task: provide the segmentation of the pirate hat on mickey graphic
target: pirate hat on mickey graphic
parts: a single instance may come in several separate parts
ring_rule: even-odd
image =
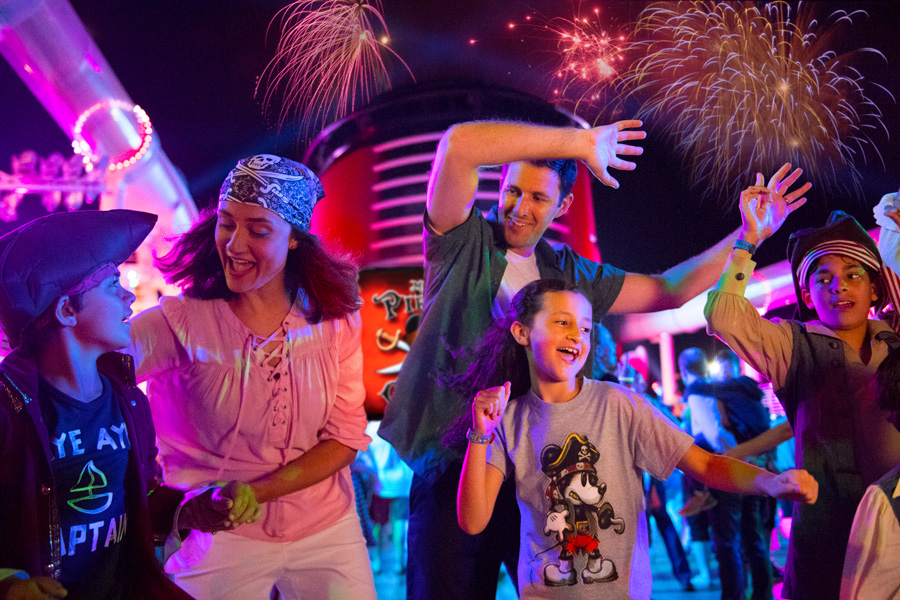
[[[577,433],[572,433],[566,439],[562,448],[556,445],[548,445],[541,453],[541,471],[552,480],[546,491],[547,496],[550,501],[558,501],[564,499],[558,483],[569,475],[580,472],[596,473],[595,463],[599,460],[600,454],[594,445],[584,436]]]

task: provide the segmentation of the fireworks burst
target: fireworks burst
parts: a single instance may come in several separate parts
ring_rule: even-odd
[[[409,70],[400,57],[388,46],[389,36],[379,0],[297,0],[279,11],[272,21],[281,20],[281,37],[274,56],[258,81],[256,94],[264,84],[263,106],[268,110],[274,101],[278,90],[283,88],[285,93],[278,112],[279,126],[292,118],[298,118],[302,131],[313,132],[319,125],[324,126],[330,118],[337,120],[391,86],[383,54],[396,58]]]
[[[860,192],[860,176],[854,162],[865,159],[864,151],[869,146],[878,153],[868,133],[883,126],[880,108],[865,94],[866,80],[846,62],[854,54],[865,51],[884,58],[876,49],[864,48],[850,54],[839,54],[828,46],[832,36],[858,13],[834,12],[819,36],[819,26],[802,3],[794,19],[787,2],[776,1],[759,8],[751,3],[717,3],[697,1],[659,3],[646,8],[640,15],[636,32],[647,34],[646,53],[623,78],[632,93],[650,95],[641,111],[642,117],[667,116],[666,128],[677,139],[677,149],[692,163],[691,184],[708,180],[707,191],[735,191],[747,185],[756,171],[771,169],[787,161],[805,169],[805,175],[828,190],[836,186]]]
[[[556,41],[558,58],[551,85],[553,97],[557,102],[569,101],[573,103],[573,113],[587,107],[601,110],[608,107],[604,92],[608,89],[613,89],[613,84],[618,80],[628,46],[625,35],[611,33],[601,22],[598,8],[594,8],[589,16],[576,16],[571,19],[556,17],[543,24],[534,25],[543,35]]]

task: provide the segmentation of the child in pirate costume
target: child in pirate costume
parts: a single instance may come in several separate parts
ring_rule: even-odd
[[[55,598],[112,600],[122,598],[190,598],[165,577],[154,555],[153,539],[178,538],[177,530],[195,528],[212,531],[255,519],[258,508],[243,484],[185,492],[158,485],[154,429],[147,400],[136,386],[131,356],[112,353],[130,343],[128,319],[135,296],[120,286],[117,266],[128,258],[152,229],[157,217],[143,212],[120,211],[57,213],[30,222],[0,238],[0,324],[14,349],[0,365],[0,598]]]
[[[815,506],[795,504],[783,592],[783,598],[827,600],[839,597],[843,560],[854,512],[866,489],[900,461],[900,433],[886,420],[886,413],[877,406],[873,382],[875,372],[890,350],[900,345],[895,322],[868,319],[870,307],[883,308],[889,301],[896,309],[897,277],[885,267],[876,244],[853,217],[836,210],[822,228],[801,230],[791,235],[788,246],[800,320],[765,320],[743,295],[755,265],[751,258],[756,246],[768,236],[761,223],[755,239],[738,240],[717,288],[710,292],[705,311],[709,333],[717,336],[772,383],[794,431],[797,465],[809,471],[819,482],[819,498]],[[758,176],[757,184],[741,193],[744,220],[756,221],[756,213],[770,203],[788,207],[778,183],[767,190]]]
[[[513,298],[510,313],[481,339],[465,376],[448,382],[462,392],[479,388],[472,406],[472,422],[457,500],[459,526],[470,535],[481,532],[490,520],[502,480],[514,476],[521,520],[518,577],[521,598],[650,598],[652,586],[646,516],[643,506],[642,470],[663,481],[677,468],[710,486],[734,492],[771,495],[806,502],[815,502],[816,482],[804,471],[789,471],[777,476],[747,464],[704,451],[641,396],[619,385],[586,379],[578,375],[590,352],[591,304],[574,286],[558,280],[538,280],[523,287]],[[516,379],[491,388],[505,373],[516,373]]]

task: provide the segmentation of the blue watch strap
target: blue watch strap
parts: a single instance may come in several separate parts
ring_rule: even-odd
[[[742,249],[748,252],[752,257],[757,249],[756,245],[741,239],[735,240],[733,248],[736,249]]]

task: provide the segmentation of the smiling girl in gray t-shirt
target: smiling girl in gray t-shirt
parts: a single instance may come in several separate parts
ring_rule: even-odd
[[[468,534],[480,533],[489,522],[502,480],[514,475],[521,518],[521,542],[518,566],[519,590],[522,598],[649,598],[652,586],[646,521],[642,503],[641,471],[645,470],[657,479],[666,479],[676,467],[707,485],[735,493],[763,494],[807,502],[815,501],[818,485],[805,471],[789,471],[777,476],[739,461],[707,453],[637,394],[617,385],[588,380],[578,375],[589,353],[592,312],[590,302],[572,286],[552,279],[528,283],[513,299],[508,317],[484,336],[465,375],[454,385],[476,396],[472,407],[473,425],[467,436],[469,442],[458,493],[458,521]]]

